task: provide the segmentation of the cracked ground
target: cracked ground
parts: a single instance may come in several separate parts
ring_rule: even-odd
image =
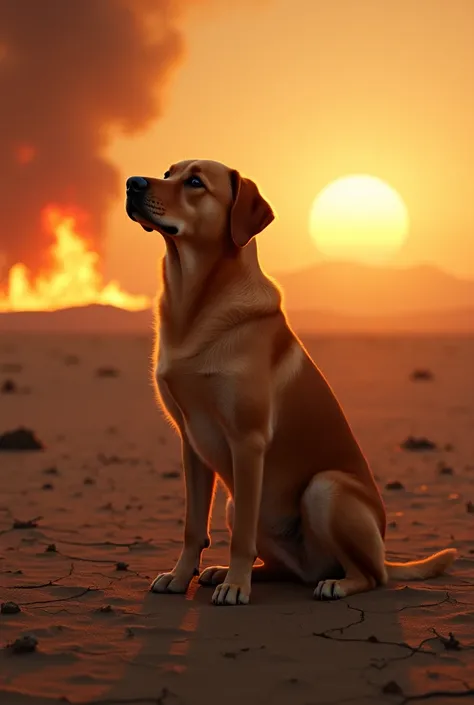
[[[474,699],[474,423],[474,341],[468,339],[326,338],[304,341],[338,395],[382,489],[388,513],[387,549],[390,559],[410,560],[451,545],[459,549],[460,557],[447,575],[427,582],[391,583],[388,587],[332,603],[313,602],[310,588],[288,584],[254,585],[250,606],[218,609],[210,605],[212,590],[192,585],[186,597],[149,594],[149,581],[160,571],[171,569],[178,554],[182,535],[183,494],[178,441],[155,407],[149,376],[150,337],[3,335],[0,344],[0,385],[8,379],[14,382],[0,397],[0,434],[24,425],[45,445],[44,451],[0,452],[0,700],[3,705],[44,705],[57,702],[191,705],[223,700],[228,704],[303,705],[430,702],[447,704]],[[218,493],[212,524],[212,547],[204,557],[204,565],[226,562],[228,538],[224,523],[223,492]],[[436,443],[435,451],[417,453],[400,450],[400,443],[410,435],[426,437]],[[432,369],[434,380],[411,382],[410,371],[420,367]]]

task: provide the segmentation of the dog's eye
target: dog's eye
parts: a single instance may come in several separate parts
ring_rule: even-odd
[[[187,179],[186,179],[184,183],[185,185],[195,189],[204,187],[204,185],[200,178],[197,176],[192,176]]]
[[[164,173],[164,177],[162,178],[166,179],[170,177],[170,172],[169,170]]]

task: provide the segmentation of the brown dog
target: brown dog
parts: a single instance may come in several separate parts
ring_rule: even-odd
[[[186,492],[184,546],[173,571],[158,575],[150,588],[157,593],[185,592],[194,575],[199,574],[202,550],[210,545],[209,520],[217,473],[229,492],[227,517],[231,531],[230,566],[205,568],[199,579],[202,584],[216,586],[212,600],[217,605],[247,604],[253,579],[297,579],[316,586],[314,597],[336,599],[382,585],[391,577],[405,580],[437,576],[453,562],[456,551],[449,548],[423,560],[402,564],[384,561],[385,510],[373,476],[331,388],[287,322],[282,310],[280,289],[260,270],[254,237],[271,223],[275,215],[253,182],[216,161],[189,160],[172,166],[163,179],[132,177],[127,180],[127,214],[147,230],[158,230],[167,242],[163,263],[164,290],[159,304],[156,379],[158,395],[163,409],[181,436]],[[257,556],[264,563],[254,566]]]

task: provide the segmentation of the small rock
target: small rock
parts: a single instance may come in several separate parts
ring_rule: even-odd
[[[30,653],[35,651],[38,644],[38,640],[34,636],[30,635],[25,635],[15,640],[12,644],[8,644],[7,646],[14,654]]]
[[[162,478],[165,479],[175,479],[180,477],[181,473],[178,471],[166,471],[161,474]]]
[[[453,475],[454,471],[452,467],[448,466],[445,465],[441,463],[438,467],[439,467],[439,473],[442,475]]]
[[[113,378],[118,377],[120,373],[118,369],[111,367],[103,366],[105,367],[99,367],[96,371],[96,376],[104,378]]]
[[[94,485],[95,483],[95,482],[94,478],[88,476],[84,478],[83,483],[85,485]]]
[[[382,693],[387,694],[403,695],[403,691],[399,684],[395,681],[388,681],[382,688]]]
[[[55,467],[49,467],[41,471],[44,473],[42,474],[51,475],[55,475],[55,476],[59,475],[59,472],[57,468]]]
[[[437,444],[424,437],[416,437],[410,436],[400,444],[401,448],[408,451],[427,451],[434,450],[437,448]]]
[[[46,547],[45,552],[49,552],[53,553],[57,552],[57,549],[55,544],[53,543],[54,544],[50,544]]]
[[[474,514],[474,504],[472,501],[468,501],[466,504],[466,509],[467,513],[469,513]]]
[[[16,383],[12,380],[10,379],[6,379],[3,383],[1,387],[1,391],[3,394],[7,394],[16,393],[18,390]]]
[[[127,571],[128,569],[129,564],[126,563],[126,562],[119,561],[116,565],[116,570],[119,571]]]
[[[392,521],[388,523],[388,527],[391,528],[395,529],[398,526],[396,521]]]
[[[6,432],[2,435],[0,435],[0,450],[7,451],[24,451],[43,450],[44,446],[32,430],[21,427],[15,430]]]
[[[47,491],[49,491],[54,489],[54,485],[51,483],[44,483],[42,486],[42,490]]]
[[[108,605],[100,607],[98,611],[102,613],[107,613],[107,614],[111,613],[115,612],[114,611],[111,605]]]
[[[433,373],[429,369],[419,368],[412,371],[409,378],[413,381],[433,381],[434,377]]]
[[[385,486],[385,489],[390,490],[401,490],[405,489],[404,485],[399,481],[397,480],[396,480],[388,482]]]
[[[17,604],[13,602],[9,601],[10,602],[1,603],[0,608],[0,613],[3,614],[17,614],[22,611],[21,610],[20,606]]]
[[[439,634],[435,631],[436,636],[438,637],[446,650],[453,650],[458,651],[462,649],[461,644],[458,639],[455,638],[452,632],[449,632],[448,638],[445,637]]]
[[[37,517],[30,520],[24,520],[26,521],[15,519],[12,527],[14,529],[22,529],[20,530],[27,529],[36,528],[38,525],[38,521],[42,517]]]

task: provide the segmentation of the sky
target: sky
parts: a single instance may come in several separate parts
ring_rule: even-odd
[[[403,198],[410,216],[410,234],[403,248],[392,260],[393,265],[431,263],[460,276],[474,277],[474,87],[474,2],[470,0],[336,0],[268,0],[246,12],[227,6],[218,11],[197,7],[181,21],[187,51],[168,85],[162,116],[151,128],[130,140],[117,135],[107,152],[125,178],[129,174],[161,175],[170,163],[187,158],[213,158],[229,164],[257,181],[277,212],[278,220],[258,238],[262,265],[271,273],[308,266],[321,258],[308,231],[308,216],[314,198],[326,184],[349,173],[368,173],[387,181]],[[157,274],[148,264],[161,254],[163,246],[156,234],[147,235],[125,219],[121,202],[109,212],[107,270],[133,289],[139,284],[152,287]]]
[[[55,204],[80,214],[78,228],[102,262],[106,281],[113,278],[131,292],[153,294],[157,284],[157,261],[165,250],[158,233],[147,234],[127,218],[124,209],[124,182],[131,173],[158,177],[179,159],[200,158],[221,160],[256,181],[278,215],[276,221],[258,237],[261,263],[270,274],[301,270],[324,258],[323,240],[334,256],[347,259],[380,253],[392,267],[432,264],[450,274],[474,279],[474,181],[471,175],[474,153],[474,0],[239,0],[108,0],[84,4],[82,0],[29,0],[0,0],[0,87],[8,99],[3,107],[0,140],[4,160],[1,172],[0,287],[11,267],[21,261],[34,277],[51,264],[52,233],[45,225],[45,211]],[[342,198],[326,187],[352,174],[365,174],[389,185],[401,199],[402,211],[389,202],[384,211],[382,194],[353,191]],[[399,248],[400,233],[392,232],[393,254],[387,261],[388,211],[392,213],[390,224],[408,222],[408,237]],[[309,231],[310,213],[332,226],[316,244]],[[333,194],[313,209],[316,195]],[[356,219],[361,219],[356,239],[353,234]],[[365,214],[364,201],[377,213]],[[328,213],[321,204],[332,203]]]

